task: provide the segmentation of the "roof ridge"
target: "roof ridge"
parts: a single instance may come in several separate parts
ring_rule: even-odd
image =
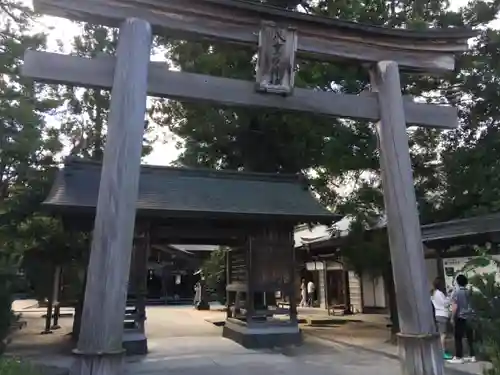
[[[285,10],[281,8],[261,3],[254,3],[247,0],[204,0],[206,1],[224,6],[230,6],[236,8],[264,13],[267,16],[271,15],[308,22],[314,24],[321,24],[339,29],[346,29],[352,32],[379,34],[375,36],[385,36],[402,37],[410,39],[431,40],[438,39],[455,41],[453,40],[468,39],[476,36],[478,32],[469,27],[430,28],[422,30],[411,28],[396,28],[379,25],[374,25],[366,23],[361,23],[322,15],[302,13],[291,10]]]
[[[141,173],[168,171],[176,173],[180,173],[185,176],[194,177],[232,178],[245,179],[264,181],[286,182],[301,183],[308,187],[308,181],[306,176],[302,173],[294,174],[253,172],[232,170],[219,170],[207,168],[179,167],[141,164]],[[100,169],[103,164],[99,161],[71,156],[66,158],[64,163],[64,167],[69,167],[80,164],[92,166]]]
[[[429,223],[421,226],[423,227],[421,228],[430,229],[443,226],[447,226],[455,224],[459,224],[476,220],[482,220],[480,221],[489,220],[498,220],[500,217],[500,212],[492,212],[494,213],[489,213],[482,215],[471,216],[462,218],[453,219],[451,220],[432,223]]]

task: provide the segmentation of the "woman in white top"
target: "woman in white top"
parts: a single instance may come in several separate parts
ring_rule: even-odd
[[[450,301],[445,292],[445,288],[444,281],[440,278],[436,278],[433,283],[433,287],[431,299],[434,309],[435,319],[437,327],[438,332],[439,332],[443,350],[444,350],[444,359],[450,359],[451,355],[447,354],[445,348],[445,343],[448,324],[449,319],[450,315],[449,310]]]

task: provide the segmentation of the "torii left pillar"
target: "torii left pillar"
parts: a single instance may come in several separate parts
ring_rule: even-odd
[[[148,22],[137,19],[128,19],[121,25],[117,50],[107,135],[91,249],[81,326],[77,349],[75,349],[76,360],[71,369],[70,375],[121,375],[124,350],[122,346],[124,317],[134,229],[139,180],[147,94],[147,83],[152,37],[151,27]]]

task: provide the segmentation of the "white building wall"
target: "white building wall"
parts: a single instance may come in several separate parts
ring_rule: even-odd
[[[361,279],[363,295],[363,302],[365,307],[388,308],[388,302],[386,296],[386,290],[383,278],[379,276],[375,278],[367,274],[364,274]],[[429,291],[431,290],[433,281],[438,275],[438,259],[426,259],[425,262]]]
[[[361,285],[361,278],[353,271],[349,271],[348,274],[349,292],[350,302],[354,313],[363,313],[363,303]]]
[[[366,273],[361,276],[363,295],[364,307],[387,308],[386,299],[386,295],[384,281],[382,276],[378,276],[374,277]]]
[[[321,308],[326,309],[327,307],[326,296],[326,292],[325,277],[326,279],[325,272],[327,272],[323,269],[319,270],[318,271],[318,277],[317,296],[320,309]]]

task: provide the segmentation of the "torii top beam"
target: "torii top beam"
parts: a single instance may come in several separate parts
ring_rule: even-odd
[[[454,55],[466,51],[468,39],[477,35],[473,30],[456,28],[444,29],[431,29],[420,31],[372,26],[330,18],[290,11],[242,0],[48,0],[34,0],[34,7],[37,12],[65,18],[116,27],[126,18],[137,17],[149,22],[156,34],[169,35],[185,39],[203,39],[218,40],[232,43],[257,45],[261,20],[274,21],[279,25],[295,27],[298,32],[298,46],[297,51],[300,57],[324,60],[355,60],[359,62],[372,64],[385,59],[390,55],[403,71],[412,72],[439,73],[454,70]]]

